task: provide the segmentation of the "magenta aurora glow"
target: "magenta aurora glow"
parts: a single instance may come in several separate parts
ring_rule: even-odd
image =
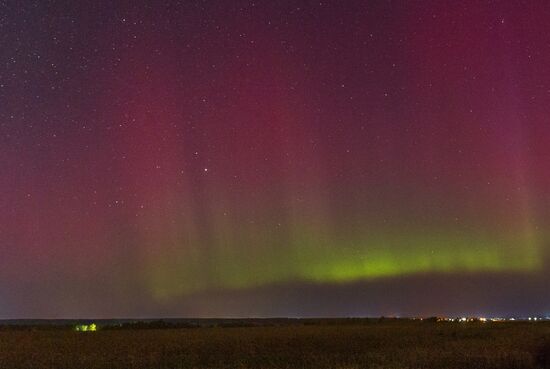
[[[0,7],[0,317],[327,316],[474,314],[550,314],[550,295],[547,288],[550,239],[550,4],[543,1],[390,2],[386,1],[211,1],[110,3],[9,1]]]

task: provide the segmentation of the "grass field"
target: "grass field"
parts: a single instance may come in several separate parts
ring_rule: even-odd
[[[212,327],[169,329],[137,329],[103,330],[85,333],[68,330],[0,330],[0,369],[65,368],[115,369],[137,368],[336,368],[550,368],[550,324],[521,322],[507,323],[431,323],[416,321],[389,321],[380,322],[341,324],[324,323],[250,327]]]

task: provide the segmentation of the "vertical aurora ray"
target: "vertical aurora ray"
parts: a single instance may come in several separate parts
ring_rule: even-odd
[[[550,96],[549,5],[540,1],[527,4],[466,1],[461,3],[353,1],[339,2],[193,2],[110,4],[35,5],[23,0],[21,9],[5,6],[7,17],[0,20],[6,51],[0,64],[0,232],[0,316],[29,315],[159,314],[212,311],[211,300],[194,306],[196,296],[237,298],[246,294],[268,294],[269,304],[284,306],[289,314],[300,307],[283,296],[295,286],[313,286],[321,302],[326,291],[359,289],[358,285],[381,286],[393,279],[406,286],[415,278],[468,278],[479,275],[547,279],[550,238],[546,225],[550,219]],[[526,294],[535,302],[542,294],[533,286]],[[102,308],[105,298],[113,301],[112,307]],[[275,286],[283,293],[269,295]]]
[[[281,57],[265,50],[264,64],[249,73],[241,83],[238,98],[227,104],[223,117],[212,115],[206,118],[213,134],[224,119],[246,123],[222,144],[228,157],[239,162],[239,167],[271,172],[261,180],[241,169],[240,187],[245,188],[237,196],[214,177],[227,175],[221,165],[203,178],[201,194],[201,211],[208,222],[208,230],[200,239],[174,247],[168,262],[152,263],[154,270],[150,285],[153,294],[167,298],[210,289],[237,289],[297,281],[313,281],[319,283],[339,283],[421,273],[462,273],[512,271],[535,272],[543,267],[539,241],[532,223],[525,175],[524,148],[517,119],[509,116],[509,96],[493,102],[495,111],[507,111],[500,117],[494,114],[492,119],[503,119],[498,129],[489,128],[486,138],[479,139],[468,150],[481,148],[492,155],[482,165],[492,173],[481,173],[471,158],[460,157],[464,149],[452,153],[442,142],[449,140],[457,147],[470,139],[467,131],[477,126],[481,117],[469,116],[457,108],[444,103],[441,111],[428,112],[453,117],[448,130],[439,130],[435,138],[422,134],[444,123],[435,122],[421,128],[412,147],[401,129],[383,129],[395,119],[406,120],[408,105],[396,116],[378,117],[380,126],[370,127],[376,137],[385,136],[384,140],[363,146],[361,142],[352,140],[347,148],[337,147],[347,155],[333,155],[333,144],[317,123],[324,127],[331,118],[339,125],[358,118],[337,108],[326,109],[323,94],[297,95],[292,99],[281,92],[299,72],[291,67],[285,67]],[[252,135],[269,148],[253,157],[239,154],[241,142],[253,146]],[[239,76],[239,72],[230,65],[225,72],[226,76]],[[381,166],[369,157],[374,153],[380,157]],[[411,155],[398,146],[397,142],[404,143]],[[341,140],[346,139],[335,131],[330,134]],[[446,63],[435,56],[433,63]],[[319,106],[305,111],[301,106]],[[266,36],[264,43],[269,46],[271,40]],[[451,129],[451,123],[464,128]],[[504,80],[504,89],[512,82]]]

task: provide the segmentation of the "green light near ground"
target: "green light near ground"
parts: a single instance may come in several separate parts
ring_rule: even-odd
[[[75,331],[80,332],[93,332],[97,331],[97,325],[94,323],[92,323],[88,325],[84,324],[75,326]]]

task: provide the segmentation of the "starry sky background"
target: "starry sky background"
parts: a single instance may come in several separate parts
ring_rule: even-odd
[[[545,1],[244,1],[121,2],[7,1],[0,3],[0,317],[165,317],[448,315],[476,314],[495,315],[550,314],[549,269],[550,233],[550,4]]]

